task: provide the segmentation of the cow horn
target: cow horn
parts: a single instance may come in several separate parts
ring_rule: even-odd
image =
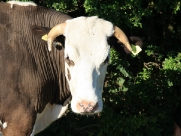
[[[125,52],[127,53],[131,53],[132,51],[132,49],[129,42],[127,37],[124,33],[119,27],[115,26],[114,27],[114,35],[119,41],[123,43],[125,47],[124,48]]]
[[[52,44],[55,38],[58,37],[58,36],[63,34],[64,32],[64,28],[65,30],[66,23],[63,23],[59,24],[53,27],[48,34],[47,42],[48,44],[48,50],[51,51],[52,49]]]

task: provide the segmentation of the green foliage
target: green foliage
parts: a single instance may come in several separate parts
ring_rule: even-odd
[[[181,21],[180,0],[160,0],[156,1],[146,0],[61,0],[45,0],[43,1],[39,0],[39,5],[47,6],[66,13],[75,17],[83,15],[93,16],[94,15],[98,16],[112,22],[121,28],[128,36],[132,35],[141,36],[144,40],[143,51],[138,56],[119,54],[113,50],[111,50],[111,58],[107,73],[103,95],[104,109],[101,114],[88,117],[73,114],[69,111],[66,116],[55,122],[46,130],[38,135],[39,136],[61,135],[72,136],[79,136],[84,135],[95,136],[93,135],[102,136],[171,136],[173,133],[173,115],[180,98],[181,80],[181,26],[180,28]]]
[[[179,54],[175,57],[174,58],[170,56],[168,58],[164,58],[166,59],[163,61],[163,69],[168,70],[177,71],[181,72],[181,53],[177,53]]]

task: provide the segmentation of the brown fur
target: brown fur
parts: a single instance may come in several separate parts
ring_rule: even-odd
[[[13,9],[10,8],[10,4],[0,2],[0,71],[0,120],[8,123],[8,127],[2,131],[5,136],[21,136],[30,135],[32,132],[33,126],[35,122],[36,116],[37,113],[41,113],[44,109],[47,103],[56,104],[62,104],[70,97],[70,93],[69,89],[68,84],[64,75],[65,74],[64,67],[64,53],[63,49],[59,50],[53,49],[51,53],[47,49],[46,43],[36,38],[31,29],[33,25],[42,26],[50,29],[54,26],[65,21],[66,20],[71,18],[66,15],[59,12],[41,7],[24,7],[16,5],[13,6]]]

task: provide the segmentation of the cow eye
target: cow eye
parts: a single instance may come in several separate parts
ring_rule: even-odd
[[[109,56],[106,56],[108,57],[104,60],[103,64],[105,64],[109,62]]]
[[[70,59],[68,55],[65,59],[65,62],[70,66],[74,66],[75,64],[73,60],[70,60]]]

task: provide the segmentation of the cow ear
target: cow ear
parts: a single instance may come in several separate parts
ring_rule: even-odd
[[[47,44],[47,36],[49,32],[51,29],[52,28],[43,27],[35,25],[32,25],[31,28],[31,30],[34,36],[40,40],[38,41],[44,42],[42,43]],[[53,45],[54,46],[59,50],[63,49],[62,48],[62,45],[64,45],[64,40],[65,40],[64,36],[60,36],[58,37],[54,40]]]
[[[118,41],[117,38],[113,37],[115,36],[110,36],[112,37],[109,37],[107,41],[110,46],[120,54],[125,54],[125,52],[123,48],[123,44]]]
[[[123,44],[114,37],[112,36],[113,37],[109,37],[108,42],[109,45],[114,48],[117,52],[121,54],[125,54],[123,48],[124,47]],[[130,36],[132,37],[128,37],[128,39],[130,43],[131,44],[135,45],[136,51],[137,52],[133,54],[137,54],[143,49],[141,49],[143,45],[143,42],[141,38],[136,36]]]
[[[32,33],[36,36],[35,37],[39,39],[40,40],[42,40],[46,42],[47,41],[46,38],[45,38],[48,33],[51,29],[49,28],[39,26],[35,25],[32,25],[31,28]]]

